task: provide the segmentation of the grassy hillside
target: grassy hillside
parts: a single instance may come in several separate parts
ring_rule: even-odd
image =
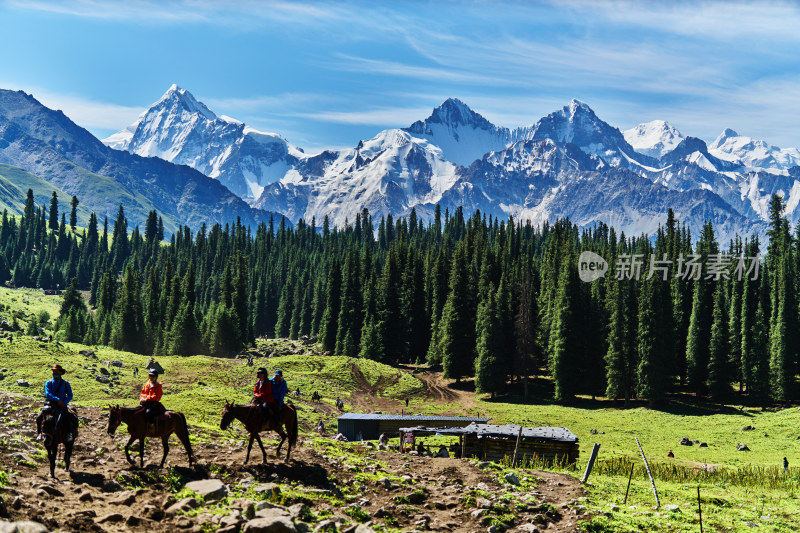
[[[37,205],[49,206],[53,191],[58,194],[60,212],[67,212],[67,221],[69,220],[70,204],[72,195],[65,192],[39,177],[16,167],[0,164],[0,212],[6,209],[12,214],[19,215],[23,213],[28,189],[32,189],[34,193],[34,198]],[[80,224],[85,226],[88,221],[90,212],[84,205],[78,204],[78,219]]]
[[[434,414],[453,413],[491,416],[493,422],[568,427],[581,439],[581,457],[575,468],[565,470],[576,476],[582,475],[593,443],[601,443],[599,458],[591,475],[588,500],[580,502],[593,514],[584,531],[698,531],[697,486],[701,488],[705,531],[792,531],[800,509],[800,413],[799,409],[766,410],[691,402],[673,401],[662,411],[643,408],[621,409],[607,402],[586,400],[574,407],[551,405],[542,399],[526,405],[517,397],[509,396],[491,400],[459,388],[443,387],[457,396],[429,394],[423,382],[409,372],[366,360],[318,355],[319,349],[291,341],[273,340],[258,343],[276,355],[256,358],[254,367],[247,367],[244,359],[228,359],[203,356],[158,358],[164,369],[164,404],[186,413],[191,425],[205,429],[206,438],[216,439],[206,431],[217,427],[224,400],[243,402],[249,401],[257,367],[282,368],[292,390],[298,386],[307,398],[316,389],[325,397],[323,407],[297,401],[305,428],[322,418],[330,428],[336,414],[329,406],[338,394],[347,403],[347,410],[376,410],[399,413],[406,397],[411,399],[410,411]],[[51,364],[60,363],[68,370],[77,406],[134,405],[145,376],[142,370],[149,357],[95,346],[96,360],[77,354],[87,347],[76,344],[56,345],[17,335],[12,346],[0,338],[0,368],[6,368],[0,389],[39,398]],[[38,291],[0,289],[1,316],[15,311],[27,316],[45,309],[55,318],[61,298],[44,296]],[[653,470],[663,508],[655,511],[652,491],[633,437],[638,436]],[[111,361],[118,360],[124,367],[108,366],[109,375],[116,378],[114,385],[102,385],[93,378]],[[682,437],[707,443],[707,447],[679,445]],[[631,465],[634,469],[628,501],[623,504]],[[783,456],[791,463],[788,475],[782,473]],[[28,389],[17,386],[20,377],[31,383]],[[745,443],[751,451],[736,451],[736,444]],[[665,505],[677,505],[680,511],[666,511]],[[133,367],[140,367],[139,377],[132,377]],[[756,430],[743,431],[744,426],[754,426]],[[671,449],[676,458],[666,458]]]

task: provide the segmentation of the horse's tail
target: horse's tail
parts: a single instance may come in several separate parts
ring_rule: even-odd
[[[287,427],[290,447],[296,445],[298,434],[298,419],[296,410],[294,406],[289,405],[290,412],[292,416],[292,419]]]
[[[177,413],[180,415],[182,422],[182,432],[181,439],[190,457],[190,461],[194,456],[189,436],[188,424],[185,415],[182,413]]]

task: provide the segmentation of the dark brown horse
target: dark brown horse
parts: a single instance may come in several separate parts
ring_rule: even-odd
[[[149,427],[144,413],[138,407],[130,408],[117,406],[113,407],[109,406],[109,415],[108,434],[113,435],[121,423],[126,423],[130,438],[125,447],[126,458],[128,462],[135,465],[130,456],[129,447],[136,440],[140,441],[140,467],[143,467],[143,456],[146,437],[162,438],[163,455],[160,466],[163,467],[169,450],[169,438],[171,434],[175,433],[183,445],[188,455],[190,468],[194,459],[188,431],[188,426],[184,415],[178,412],[170,411],[159,417],[156,424]]]
[[[61,414],[56,411],[49,411],[44,414],[42,421],[42,433],[45,435],[44,446],[47,451],[49,461],[51,477],[55,477],[54,472],[60,444],[64,444],[64,454],[65,470],[69,471],[70,467],[71,456],[73,451],[74,441],[77,436],[77,426],[73,431],[73,440],[69,441],[65,440],[67,435],[64,429],[64,424],[60,417],[70,415],[66,413]]]
[[[264,416],[262,407],[253,405],[237,405],[226,401],[222,416],[220,427],[223,430],[227,429],[234,419],[241,421],[250,436],[245,463],[249,462],[249,458],[254,439],[258,443],[263,455],[263,462],[267,462],[267,455],[259,434],[260,432],[271,430],[275,431],[280,435],[281,439],[276,451],[276,457],[280,457],[281,447],[288,437],[288,443],[286,461],[289,461],[292,447],[296,444],[298,433],[298,425],[296,409],[291,405],[287,404],[282,406],[277,427],[272,419]],[[282,431],[285,426],[286,432]]]

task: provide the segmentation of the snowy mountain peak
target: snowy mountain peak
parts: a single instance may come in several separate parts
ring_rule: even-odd
[[[154,109],[172,107],[174,111],[180,109],[192,114],[200,114],[205,118],[210,121],[216,120],[218,118],[213,112],[200,102],[188,91],[180,87],[176,84],[172,84],[160,99],[150,109],[148,113],[153,111]]]
[[[670,124],[662,120],[655,120],[647,123],[643,123],[623,132],[626,141],[638,152],[654,158],[659,159],[677,147],[684,138],[682,134]]]
[[[735,131],[729,128],[726,128],[713,142],[710,146],[711,149],[716,149],[723,145],[725,141],[731,138],[740,137],[740,135]]]
[[[449,98],[433,111],[431,115],[423,121],[416,121],[405,131],[425,140],[441,149],[448,160],[462,166],[468,165],[487,152],[504,148],[510,142],[510,132],[505,128],[498,128],[481,115],[470,108],[460,100],[455,98]]]
[[[585,103],[577,99],[572,99],[569,103],[563,110],[568,110],[570,116],[574,116],[580,112],[588,112],[594,115],[594,111]]]

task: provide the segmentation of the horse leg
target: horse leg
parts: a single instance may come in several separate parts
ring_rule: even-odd
[[[65,464],[65,471],[69,471],[74,442],[69,442],[64,444],[65,448],[64,458]]]
[[[246,457],[244,465],[245,464],[247,464],[249,460],[250,455],[254,440],[254,438],[253,434],[250,434],[250,437],[248,445]]]
[[[143,468],[143,459],[145,444],[145,436],[140,437],[140,468]]]
[[[129,448],[132,443],[134,442],[135,438],[134,436],[131,436],[125,446],[125,449],[126,459],[130,464],[135,465],[135,462],[131,459],[130,454]]]
[[[267,454],[259,434],[255,434],[255,438],[260,447],[260,448],[262,452],[262,462],[265,463],[267,462]]]
[[[169,443],[168,445],[169,438],[169,434],[167,435],[162,437],[162,441],[163,455],[162,460],[159,468],[163,468],[169,449]]]
[[[55,443],[56,449],[54,450],[48,446],[47,450],[50,469],[50,474],[51,478],[55,478],[55,468],[57,448],[58,445]]]
[[[277,447],[276,453],[276,457],[279,458],[280,454],[281,448],[287,437],[287,434],[280,429],[279,428],[278,433],[281,438],[281,439]]]

